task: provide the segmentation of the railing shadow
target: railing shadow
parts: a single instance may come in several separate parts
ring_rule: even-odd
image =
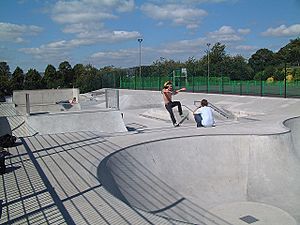
[[[91,132],[79,132],[75,133],[70,133],[28,137],[29,138],[20,138],[23,144],[9,149],[13,155],[9,159],[9,172],[0,178],[1,185],[0,192],[3,193],[2,198],[2,216],[0,220],[0,224],[11,224],[16,223],[31,224],[31,220],[38,220],[40,224],[66,223],[69,224],[157,224],[143,214],[122,204],[104,189],[98,179],[96,171],[101,160],[111,153],[117,150],[115,145],[107,142],[104,138]],[[162,218],[157,221],[166,221]]]

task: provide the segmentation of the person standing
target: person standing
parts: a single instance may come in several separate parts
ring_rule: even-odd
[[[178,107],[178,111],[180,116],[183,117],[182,107],[180,101],[172,101],[172,96],[177,94],[181,91],[185,91],[186,89],[187,88],[182,88],[178,90],[173,91],[172,81],[168,81],[164,83],[164,86],[162,91],[164,103],[165,103],[165,107],[169,113],[170,115],[170,117],[174,126],[174,127],[178,127],[179,125],[176,121],[173,111],[174,106],[175,107]]]
[[[197,108],[194,112],[194,118],[197,124],[197,127],[210,127],[214,126],[215,123],[212,110],[211,107],[208,106],[208,102],[206,99],[202,99],[201,102],[201,106]]]

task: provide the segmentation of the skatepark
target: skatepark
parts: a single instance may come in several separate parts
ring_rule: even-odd
[[[300,224],[300,128],[300,99],[208,94],[182,92],[174,97],[183,104],[183,110],[190,115],[179,127],[173,127],[159,91],[131,90],[118,90],[118,102],[110,107],[105,89],[90,93],[80,94],[76,91],[54,94],[29,93],[29,95],[43,95],[42,102],[30,97],[30,112],[26,106],[23,94],[17,105],[10,103],[1,104],[0,133],[10,132],[19,137],[16,146],[8,149],[11,154],[6,160],[7,171],[1,178],[1,224],[156,224],[248,224],[295,225]],[[206,98],[214,109],[216,126],[208,128],[197,128],[191,112],[202,98]],[[78,96],[78,105],[68,108],[53,104],[62,94],[64,99]]]

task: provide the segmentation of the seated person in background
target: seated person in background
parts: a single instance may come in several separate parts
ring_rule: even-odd
[[[210,127],[214,126],[215,123],[212,110],[211,107],[208,106],[208,102],[206,99],[202,99],[201,102],[201,106],[196,109],[193,113],[194,113],[194,117],[197,124],[197,127]]]
[[[56,102],[56,104],[67,104],[65,103],[70,104],[72,105],[77,103],[76,97],[72,97],[74,98],[69,100],[64,100]]]

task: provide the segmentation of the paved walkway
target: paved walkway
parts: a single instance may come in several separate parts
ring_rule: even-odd
[[[18,139],[18,146],[8,149],[12,155],[7,161],[7,173],[0,177],[1,186],[0,197],[2,205],[1,224],[111,224],[173,224],[175,223],[159,217],[130,208],[122,202],[110,195],[102,186],[97,177],[97,169],[101,160],[106,156],[120,147],[96,134],[89,132],[81,133],[70,133],[22,138]]]

